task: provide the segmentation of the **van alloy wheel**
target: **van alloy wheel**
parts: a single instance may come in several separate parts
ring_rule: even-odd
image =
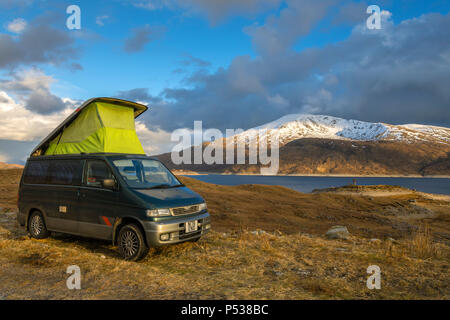
[[[123,247],[128,257],[133,257],[131,256],[135,255],[138,250],[139,246],[139,243],[136,234],[135,235],[133,231],[128,231],[123,234],[122,240],[121,238],[121,244]]]
[[[140,260],[142,258],[147,254],[148,250],[144,236],[144,235],[139,226],[133,223],[123,226],[120,230],[118,236],[118,243],[119,251],[121,255],[125,260],[134,261]]]
[[[30,234],[33,238],[39,239],[43,239],[48,237],[50,234],[46,227],[44,219],[42,215],[39,211],[36,211],[31,214],[29,221],[29,225],[28,229]]]
[[[30,228],[32,233],[37,236],[41,233],[44,227],[43,221],[39,215],[36,215],[32,218]]]

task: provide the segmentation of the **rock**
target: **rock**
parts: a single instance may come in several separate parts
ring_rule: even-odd
[[[258,230],[253,231],[249,232],[254,235],[260,235],[267,234],[267,232],[263,230],[258,229]]]
[[[348,231],[347,227],[343,226],[333,226],[325,234],[328,239],[348,239],[350,235],[349,231]]]
[[[385,239],[387,240],[386,241],[394,243],[398,243],[398,241],[393,238],[389,237]]]
[[[299,275],[302,276],[308,276],[312,273],[310,271],[306,270],[299,269],[295,272]]]
[[[282,236],[283,235],[281,231],[277,230],[274,232],[274,235],[278,236]]]
[[[102,255],[101,256],[102,259],[106,259],[106,256]]]
[[[374,243],[380,243],[381,241],[382,240],[375,238],[373,238],[369,240],[369,242]]]
[[[304,236],[309,238],[313,238],[314,236],[308,233],[299,232],[299,235]]]

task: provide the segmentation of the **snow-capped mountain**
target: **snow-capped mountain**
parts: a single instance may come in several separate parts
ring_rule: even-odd
[[[412,124],[402,125],[393,125],[382,123],[373,123],[355,120],[350,120],[324,115],[298,114],[290,114],[279,119],[255,128],[250,129],[240,134],[236,135],[237,141],[253,142],[261,131],[267,133],[260,135],[259,140],[266,134],[279,137],[280,145],[284,145],[294,140],[305,138],[315,138],[366,141],[401,141],[409,143],[418,142],[428,142],[450,144],[450,128]]]
[[[381,175],[410,175],[433,176],[450,176],[450,128],[414,124],[396,125],[350,120],[325,115],[291,114],[261,126],[250,129],[234,136],[236,142],[255,146],[266,141],[274,142],[273,137],[278,135],[279,141],[279,169],[278,174],[298,174]],[[251,164],[247,162],[243,164],[226,164],[225,159],[226,150],[224,150],[224,161],[213,165],[201,164],[186,164],[176,165],[172,163],[170,152],[159,157],[169,168],[189,171],[236,174],[259,174],[262,164]],[[211,144],[220,144],[225,141],[218,139]],[[185,152],[192,152],[190,148]]]

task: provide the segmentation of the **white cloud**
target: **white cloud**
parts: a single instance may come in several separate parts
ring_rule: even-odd
[[[19,33],[23,32],[26,28],[27,27],[27,23],[24,19],[20,18],[18,18],[8,23],[7,28],[8,31],[15,33]]]
[[[171,141],[171,133],[160,129],[159,128],[155,131],[150,130],[144,123],[140,121],[136,121],[136,131],[140,141],[143,146],[145,152],[149,155],[156,155],[167,152],[170,152],[172,147],[175,143]]]
[[[74,111],[74,108],[67,108],[59,112],[49,115],[42,115],[26,109],[24,104],[16,103],[5,91],[0,91],[0,139],[6,140],[27,141],[40,140],[49,133],[72,112]],[[1,102],[6,100],[8,102]]]
[[[104,16],[100,16],[96,17],[96,24],[102,27],[105,25],[104,19],[105,20],[109,18],[109,16],[107,15],[102,15]]]
[[[387,20],[391,18],[392,17],[392,13],[390,11],[386,10],[382,10],[381,13],[382,18],[385,18]]]
[[[21,70],[13,74],[12,80],[5,80],[0,82],[0,89],[10,90],[31,91],[41,90],[45,89],[49,89],[51,84],[55,82],[52,76],[46,75],[41,69],[31,68],[33,69]]]
[[[24,104],[27,109],[43,114],[48,114],[60,111],[67,107],[63,100],[51,93],[50,86],[57,81],[51,76],[47,75],[39,69],[34,68],[27,70],[22,70],[11,74],[11,79],[5,80],[0,80],[0,90],[3,90],[9,94],[13,94],[17,101]]]
[[[0,162],[4,162],[7,163],[10,159],[10,157],[8,155],[0,154]]]

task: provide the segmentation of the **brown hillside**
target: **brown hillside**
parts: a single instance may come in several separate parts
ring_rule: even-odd
[[[0,162],[0,170],[9,169],[19,169],[24,167],[23,165],[15,164],[9,164],[4,162]]]
[[[293,141],[280,148],[280,167],[279,174],[338,174],[361,175],[450,175],[450,146],[442,144],[422,143],[409,143],[390,141],[354,141],[323,139],[314,139],[306,138]],[[183,165],[174,165],[171,160],[170,152],[157,157],[172,169],[201,172],[236,173],[260,173],[259,165]]]
[[[290,234],[301,232],[320,235],[327,231],[332,225],[346,225],[352,234],[368,238],[374,237],[381,238],[392,237],[397,238],[408,237],[425,221],[433,228],[437,240],[450,243],[450,230],[449,205],[447,200],[432,200],[419,193],[406,189],[399,190],[387,186],[374,188],[379,190],[379,196],[365,195],[362,189],[372,192],[374,187],[358,187],[359,192],[354,194],[344,194],[337,189],[330,192],[302,193],[280,186],[253,185],[225,186],[211,184],[187,177],[180,177],[181,181],[204,197],[207,203],[215,230],[223,232],[237,231],[243,228],[250,230],[262,229],[268,231],[279,231]],[[0,207],[10,210],[16,210],[17,192],[22,170],[0,170]]]

